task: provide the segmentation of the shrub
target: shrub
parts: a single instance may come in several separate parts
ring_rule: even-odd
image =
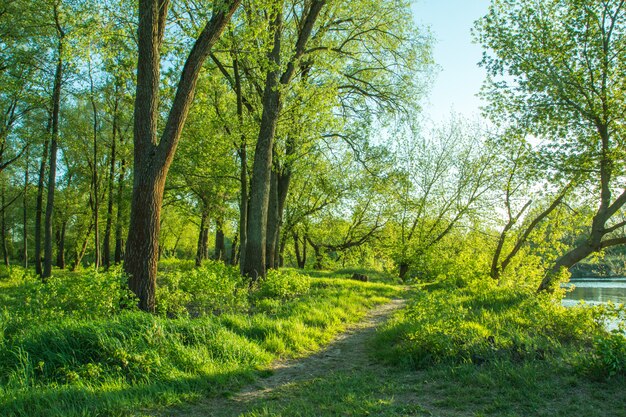
[[[195,317],[241,310],[248,308],[248,293],[247,282],[239,273],[237,269],[219,262],[210,261],[205,263],[199,268],[181,271],[175,271],[162,274],[159,278],[159,285],[157,289],[157,312],[162,315],[166,315],[170,317],[176,317],[188,315]]]
[[[86,271],[76,274],[58,272],[45,284],[31,271],[25,271],[19,268],[12,268],[12,272],[6,284],[7,288],[0,292],[0,304],[4,304],[4,312],[0,314],[0,341],[32,325],[57,319],[76,317],[85,319],[110,316],[117,314],[124,309],[132,309],[136,304],[135,295],[127,288],[127,278],[118,267],[108,272]]]
[[[593,355],[588,367],[591,374],[599,378],[605,379],[620,375],[626,375],[626,336],[617,332],[613,332],[606,336],[599,336],[595,338],[594,343]]]
[[[266,279],[262,280],[259,287],[258,292],[256,296],[260,298],[269,298],[286,299],[299,296],[308,293],[310,286],[310,278],[293,271],[269,270]]]
[[[417,368],[423,368],[434,364],[483,363],[489,361],[507,360],[512,361],[541,360],[553,355],[567,355],[568,349],[581,348],[591,350],[594,335],[604,332],[595,311],[591,309],[567,309],[547,296],[538,296],[529,290],[506,287],[497,287],[488,281],[474,283],[466,288],[456,289],[446,286],[434,286],[432,290],[418,293],[403,315],[399,316],[386,327],[379,337],[378,343],[381,356],[392,362],[408,363]]]

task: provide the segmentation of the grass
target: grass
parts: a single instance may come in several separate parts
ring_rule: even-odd
[[[10,416],[109,416],[186,415],[184,408],[172,407],[205,398],[221,407],[201,410],[203,415],[251,417],[410,416],[623,416],[626,408],[626,339],[620,334],[608,334],[602,325],[603,319],[624,309],[564,309],[556,299],[518,288],[496,287],[488,280],[472,282],[462,288],[442,283],[413,288],[409,304],[365,343],[366,359],[352,363],[341,360],[328,372],[287,381],[260,399],[255,396],[242,405],[228,399],[242,387],[269,375],[268,365],[278,358],[298,358],[323,347],[349,323],[359,321],[370,308],[400,294],[400,287],[377,283],[363,283],[347,279],[354,271],[314,272],[315,278],[305,277],[292,270],[276,272],[250,294],[234,270],[210,263],[199,270],[171,263],[160,276],[161,302],[157,316],[118,307],[132,301],[119,274],[61,274],[45,287],[30,275],[16,270],[0,279],[0,300],[4,305],[0,321],[0,414]]]
[[[306,274],[312,277],[321,278],[343,278],[347,279],[351,278],[353,274],[360,274],[367,275],[370,282],[384,283],[389,284],[400,284],[401,280],[397,276],[390,272],[363,268],[341,268],[343,269],[331,270],[307,270]]]
[[[16,270],[0,282],[4,312],[0,324],[0,409],[5,416],[55,416],[130,415],[139,409],[161,407],[234,390],[256,378],[271,361],[280,357],[296,357],[319,348],[350,323],[358,320],[374,305],[384,302],[400,291],[392,286],[335,279],[312,279],[290,271],[274,273],[251,294],[233,270],[217,264],[210,264],[198,271],[171,267],[160,279],[162,291],[167,291],[166,304],[159,306],[159,316],[121,309],[119,305],[129,304],[130,296],[120,283],[124,281],[118,273],[59,274],[47,285],[40,284],[31,274]],[[213,291],[208,298],[202,292],[209,287]]]
[[[495,287],[489,284],[476,283],[466,288],[433,285],[415,292],[412,303],[379,331],[368,346],[370,358],[361,366],[344,366],[320,377],[306,378],[284,384],[263,398],[253,400],[235,413],[232,408],[216,412],[215,416],[264,417],[364,416],[503,416],[507,417],[546,416],[623,416],[626,408],[625,366],[612,374],[606,368],[606,360],[621,361],[619,348],[626,346],[623,336],[607,334],[599,323],[606,312],[583,309],[565,309],[548,297],[538,297],[524,290]],[[612,340],[621,337],[608,353],[598,349],[601,341]]]
[[[438,366],[425,370],[418,371],[390,366],[372,366],[360,369],[336,371],[321,378],[315,378],[282,386],[269,396],[246,405],[246,412],[233,414],[216,410],[214,416],[267,417],[377,416],[384,417],[413,416],[444,416],[545,417],[592,416],[621,417],[626,406],[623,381],[615,381],[611,384],[582,378],[576,374],[558,367],[541,364],[528,364],[510,367],[499,364],[490,364],[480,367],[466,364],[453,367]]]

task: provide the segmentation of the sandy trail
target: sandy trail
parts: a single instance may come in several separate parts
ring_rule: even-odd
[[[368,353],[368,343],[374,336],[377,328],[387,320],[395,312],[402,308],[406,303],[406,299],[394,299],[387,303],[380,305],[369,311],[367,315],[359,322],[352,325],[339,335],[324,349],[307,357],[274,362],[269,369],[273,372],[269,377],[261,378],[242,389],[230,398],[208,398],[197,403],[181,407],[176,410],[165,411],[162,415],[195,417],[206,416],[218,417],[235,416],[245,412],[251,405],[271,396],[272,392],[286,385],[302,382],[323,376],[331,372],[347,372],[377,365],[373,362]]]

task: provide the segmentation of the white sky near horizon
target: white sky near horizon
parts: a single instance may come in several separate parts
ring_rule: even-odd
[[[490,0],[414,0],[412,6],[414,18],[418,25],[429,27],[434,38],[433,57],[439,68],[433,78],[434,81],[429,94],[423,104],[423,113],[425,118],[437,122],[448,120],[453,113],[473,119],[480,116],[481,100],[477,97],[486,74],[483,68],[477,67],[483,53],[480,46],[472,43],[471,29],[474,21],[483,16],[487,11]]]

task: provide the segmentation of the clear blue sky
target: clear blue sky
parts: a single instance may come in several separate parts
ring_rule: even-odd
[[[452,111],[470,117],[479,114],[480,100],[476,95],[479,91],[485,75],[484,70],[476,65],[481,60],[482,50],[479,45],[473,44],[470,31],[474,21],[486,13],[490,0],[414,0],[412,7],[415,20],[420,26],[429,26],[435,39],[434,50],[434,59],[440,68],[434,79],[430,94],[424,105],[425,116],[435,121],[439,121],[447,119]]]

